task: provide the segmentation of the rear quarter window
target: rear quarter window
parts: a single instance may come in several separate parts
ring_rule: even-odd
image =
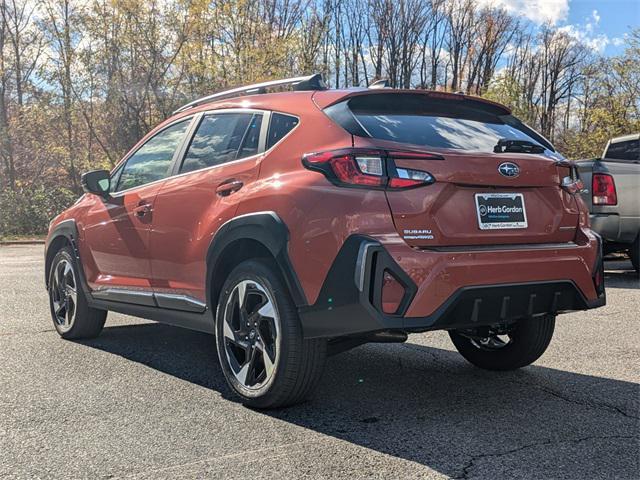
[[[269,149],[277,143],[292,130],[298,125],[299,121],[297,117],[289,115],[274,112],[272,113],[267,138],[267,143],[266,148]]]

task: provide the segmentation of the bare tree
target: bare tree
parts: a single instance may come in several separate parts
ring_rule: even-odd
[[[452,0],[448,6],[446,16],[448,23],[448,35],[446,41],[450,58],[451,72],[451,81],[450,86],[452,90],[456,90],[460,88],[460,78],[462,75],[462,68],[464,64],[464,57],[471,43],[472,33],[474,26],[474,5],[472,0]]]
[[[567,34],[550,28],[544,28],[540,35],[540,44],[541,49],[539,53],[541,64],[541,101],[542,107],[540,121],[540,127],[543,133],[553,139],[556,117],[556,109],[559,103],[570,98],[572,88],[582,75],[581,66],[586,56],[586,49]]]
[[[485,8],[479,12],[474,22],[476,26],[473,43],[474,47],[470,51],[466,82],[466,91],[478,94],[482,93],[493,76],[498,62],[507,46],[517,30],[519,22],[503,9]]]

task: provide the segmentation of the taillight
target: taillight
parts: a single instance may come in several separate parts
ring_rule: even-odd
[[[409,188],[434,183],[434,177],[429,173],[424,171],[402,168],[396,168],[396,176],[389,178],[388,185],[391,188]]]
[[[595,205],[617,205],[617,197],[615,185],[613,177],[610,174],[594,173],[592,179],[592,203]]]
[[[430,184],[436,181],[430,173],[418,169],[396,168],[394,158],[401,159],[424,159],[443,160],[441,156],[420,152],[388,152],[380,150],[350,149],[344,149],[308,154],[304,156],[302,162],[306,168],[323,173],[332,183],[340,186],[382,189],[400,189],[413,188]]]

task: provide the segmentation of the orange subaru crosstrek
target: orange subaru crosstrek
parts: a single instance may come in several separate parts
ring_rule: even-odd
[[[368,342],[403,342],[409,333],[446,329],[458,351],[475,366],[495,370],[515,369],[532,363],[545,351],[551,339],[557,314],[602,306],[605,302],[601,242],[589,227],[588,213],[579,195],[582,186],[573,164],[557,153],[549,141],[516,118],[502,105],[462,94],[381,88],[329,90],[317,75],[248,86],[212,95],[188,104],[144,137],[112,171],[93,171],[82,176],[86,194],[52,221],[46,246],[46,280],[54,325],[64,339],[98,336],[110,310],[215,334],[219,363],[232,390],[248,405],[265,408],[293,404],[306,398],[320,378],[326,356]]]

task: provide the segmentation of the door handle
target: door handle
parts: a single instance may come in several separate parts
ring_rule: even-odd
[[[143,203],[145,204],[140,204],[136,207],[133,210],[134,213],[136,217],[140,218],[145,216],[151,212],[151,207],[149,204]]]
[[[227,196],[237,191],[243,187],[243,183],[242,181],[231,179],[233,180],[228,180],[222,183],[216,187],[216,193],[220,196]]]

